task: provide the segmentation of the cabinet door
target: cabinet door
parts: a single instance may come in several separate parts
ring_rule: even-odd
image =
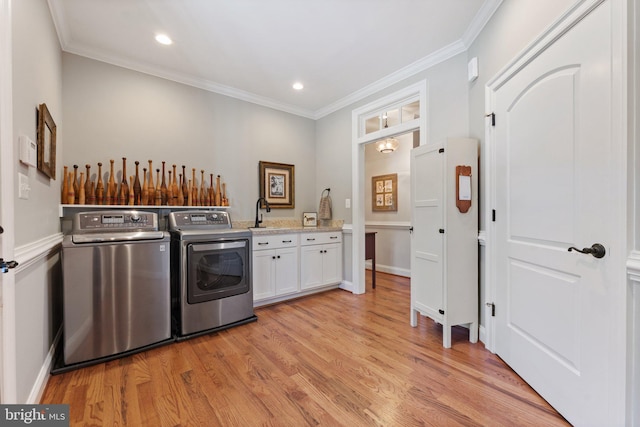
[[[275,291],[276,295],[286,294],[296,292],[299,290],[298,281],[298,262],[297,247],[292,248],[280,249],[276,251],[275,274]]]
[[[342,267],[341,244],[338,244],[323,245],[323,283],[328,284],[340,283],[342,279]]]
[[[253,299],[256,301],[266,298],[275,296],[275,283],[274,279],[275,273],[275,261],[276,251],[274,250],[253,251]]]
[[[308,289],[320,286],[324,284],[323,279],[323,245],[313,245],[311,246],[305,246],[301,247],[301,289]]]
[[[438,146],[422,146],[412,150],[411,159],[411,186],[412,222],[413,228],[412,243],[411,284],[412,326],[415,322],[415,310],[419,310],[423,314],[437,318],[441,318],[439,311],[443,309],[444,261],[444,208],[445,204],[444,183],[444,150],[440,151]]]

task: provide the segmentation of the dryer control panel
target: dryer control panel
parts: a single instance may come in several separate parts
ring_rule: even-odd
[[[226,211],[185,211],[183,212],[171,212],[169,215],[169,229],[173,231],[177,230],[198,229],[228,229],[232,227],[229,215]]]

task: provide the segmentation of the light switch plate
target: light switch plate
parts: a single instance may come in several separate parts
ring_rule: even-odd
[[[345,198],[345,208],[349,209],[351,206],[351,201],[348,197],[346,200]]]
[[[18,185],[19,185],[18,190],[18,197],[21,199],[29,199],[30,186],[29,185],[29,180],[28,176],[21,173],[18,173],[19,180]]]
[[[477,57],[473,57],[468,63],[468,82],[472,82],[478,78],[479,74],[478,63],[478,59]]]

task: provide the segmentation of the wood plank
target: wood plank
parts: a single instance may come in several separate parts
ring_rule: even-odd
[[[405,425],[460,426],[493,425],[497,426],[530,425],[567,426],[567,422],[496,356],[487,351],[481,343],[468,343],[468,330],[458,327],[452,329],[452,349],[442,348],[442,327],[429,319],[421,317],[416,328],[409,326],[410,289],[408,279],[378,272],[376,289],[361,296],[336,290],[256,309],[258,321],[223,331],[154,349],[125,358],[55,376],[50,379],[41,402],[71,404],[71,425],[135,425],[150,426],[211,425],[237,426],[254,425]]]

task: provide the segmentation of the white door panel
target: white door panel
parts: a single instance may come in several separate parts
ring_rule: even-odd
[[[411,168],[413,236],[412,241],[412,284],[411,288],[413,304],[420,307],[426,313],[436,313],[442,308],[443,294],[443,251],[443,240],[438,228],[433,224],[442,224],[444,216],[442,175],[443,171],[443,156],[439,154],[437,150],[429,146],[422,146],[412,150]],[[430,285],[414,283],[427,277],[431,281]],[[413,315],[411,323],[415,326],[416,319]],[[424,305],[424,301],[430,301],[430,306]]]
[[[507,131],[508,147],[508,167],[510,238],[532,239],[565,243],[573,241],[574,199],[575,189],[573,168],[565,166],[574,164],[576,156],[575,150],[574,123],[570,120],[561,119],[575,116],[576,103],[574,90],[577,68],[555,71],[516,94],[516,101],[507,108],[509,127]],[[551,210],[540,208],[551,204],[555,208]]]
[[[527,64],[495,92],[496,208],[496,352],[569,421],[577,425],[607,425],[608,394],[606,361],[610,350],[606,345],[612,314],[611,291],[613,258],[609,253],[602,259],[566,250],[571,246],[588,247],[597,242],[606,245],[616,237],[608,218],[619,215],[617,204],[611,202],[616,165],[612,162],[611,79],[611,4],[605,1]]]

